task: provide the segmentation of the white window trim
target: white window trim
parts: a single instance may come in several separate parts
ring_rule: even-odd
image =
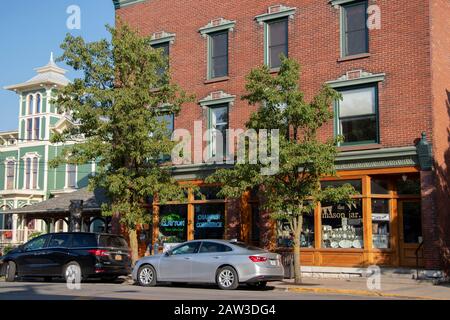
[[[15,190],[16,189],[16,185],[17,169],[18,169],[17,165],[18,163],[14,157],[7,157],[4,162],[5,172],[4,179],[5,183],[4,186],[4,190]],[[8,163],[10,162],[14,162],[14,172],[13,183],[13,187],[12,189],[8,189],[7,187],[8,183],[7,175],[8,173]]]
[[[40,184],[39,177],[40,161],[39,161],[41,157],[38,153],[34,152],[35,153],[29,153],[25,154],[22,158],[24,162],[24,167],[23,186],[23,190],[39,190],[40,188],[39,182]],[[30,171],[30,188],[28,189],[26,187],[26,181],[27,163],[27,159],[30,159],[31,166]],[[34,179],[33,174],[34,164],[33,159],[34,159],[36,158],[38,159],[37,164],[37,175],[36,188],[33,188],[34,183]]]

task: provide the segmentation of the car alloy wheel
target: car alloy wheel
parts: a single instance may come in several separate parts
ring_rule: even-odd
[[[66,266],[64,274],[65,279],[67,282],[76,283],[81,283],[82,276],[81,267],[75,262],[71,262]]]
[[[13,282],[15,281],[16,271],[16,265],[14,262],[10,261],[9,261],[6,266],[6,273],[5,271],[6,278],[5,278],[7,282]]]
[[[237,288],[239,284],[237,274],[235,270],[233,268],[229,267],[224,267],[218,272],[217,279],[217,283],[221,289],[228,290],[233,290]]]
[[[144,265],[139,269],[138,274],[138,281],[139,285],[147,287],[156,285],[156,273],[153,267],[149,265]]]

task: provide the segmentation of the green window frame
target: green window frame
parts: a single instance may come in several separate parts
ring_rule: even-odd
[[[217,78],[226,77],[229,75],[229,29],[224,30],[206,34],[208,37],[207,44],[208,48],[207,50],[208,54],[207,61],[208,61],[207,66],[207,76],[208,80]],[[225,36],[225,54],[221,53],[220,54],[216,53],[214,43],[214,39],[221,36]],[[225,71],[220,73],[216,73],[215,63],[225,57]]]
[[[279,60],[279,57],[272,57],[272,49],[278,47],[284,47],[283,53],[287,58],[289,55],[289,17],[284,17],[282,18],[275,19],[264,22],[264,56],[265,64],[271,69],[277,69],[281,66],[278,64],[273,63]],[[284,22],[285,26],[284,39],[280,41],[280,43],[273,44],[270,34],[271,34],[271,27],[276,24],[279,24]]]
[[[345,137],[347,135],[344,128],[343,122],[344,120],[349,127],[353,126],[352,122],[359,122],[359,125],[363,127],[367,127],[367,124],[374,126],[374,135],[373,139],[365,139],[357,140],[357,133],[353,134],[353,139],[345,141],[338,146],[347,146],[358,145],[375,144],[379,143],[380,139],[379,112],[379,101],[378,82],[374,83],[348,87],[342,87],[337,90],[341,93],[367,89],[373,89],[373,113],[362,113],[358,115],[341,116],[341,105],[344,101],[335,101],[335,136],[342,135]]]
[[[224,160],[228,153],[227,136],[226,132],[229,128],[229,103],[224,103],[222,104],[216,104],[208,106],[208,130],[217,129],[218,123],[214,123],[213,113],[219,109],[226,109],[226,121],[220,122],[221,126],[225,125],[225,130],[218,130],[222,132],[225,131],[225,135],[222,136],[223,140],[223,154]],[[210,131],[209,136],[208,153],[209,157],[213,158],[217,156],[217,150],[214,150],[214,140],[213,133]]]
[[[368,4],[368,0],[359,0],[346,3],[340,5],[340,26],[341,57],[346,57],[368,53],[369,53],[369,31],[367,25],[368,13],[367,15]],[[359,6],[364,6],[364,28],[362,29],[349,30],[349,19],[348,14],[349,10],[353,9]],[[364,46],[362,50],[358,50],[350,52],[349,45],[349,39],[350,35],[356,36],[358,33],[364,35]]]

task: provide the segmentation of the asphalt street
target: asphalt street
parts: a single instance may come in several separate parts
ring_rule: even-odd
[[[250,288],[243,286],[234,291],[226,291],[220,290],[213,286],[185,285],[158,285],[157,287],[147,288],[141,287],[124,282],[108,283],[103,283],[96,281],[90,281],[82,283],[79,290],[68,289],[66,283],[62,281],[55,281],[47,283],[30,279],[12,283],[0,281],[0,300],[111,300],[109,299],[132,300],[336,300],[387,299],[383,298],[349,295],[342,295],[288,292],[268,286],[267,288],[263,290]]]

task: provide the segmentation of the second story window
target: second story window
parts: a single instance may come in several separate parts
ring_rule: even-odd
[[[343,57],[367,53],[369,52],[369,44],[367,22],[367,0],[362,1],[357,1],[341,6],[341,49]]]
[[[378,106],[378,92],[376,84],[374,85],[344,89],[340,90],[343,100],[337,103],[337,133],[345,137],[344,145],[374,143],[378,143],[378,118],[377,114]]]
[[[6,165],[6,189],[8,190],[10,190],[14,189],[15,173],[15,162],[13,161],[8,161]]]
[[[77,166],[72,164],[67,164],[66,169],[66,176],[67,184],[66,182],[67,188],[77,188]]]
[[[25,161],[25,189],[30,189],[31,187],[31,158],[27,158]]]
[[[23,188],[29,190],[35,190],[39,189],[38,180],[39,182],[39,160],[38,155],[33,153],[33,154],[26,155],[24,159],[24,184]]]
[[[228,30],[209,34],[209,53],[208,57],[209,69],[209,77],[210,79],[228,76]]]
[[[32,187],[34,189],[38,189],[38,184],[37,186],[38,178],[38,159],[36,156],[32,161],[32,182],[33,180]]]
[[[284,19],[272,21],[267,24],[267,46],[268,62],[268,66],[272,69],[281,67],[281,57],[282,55],[286,57],[288,56],[288,19],[284,17]]]
[[[211,157],[216,157],[221,158],[227,154],[227,146],[226,142],[227,138],[228,120],[228,104],[215,106],[210,108],[209,120],[210,138],[210,153]]]
[[[153,45],[152,44],[152,48],[156,50],[160,50],[164,59],[165,59],[166,64],[165,66],[158,69],[157,72],[158,76],[163,77],[165,73],[168,70],[169,66],[170,45],[170,43],[168,42],[163,42]]]

